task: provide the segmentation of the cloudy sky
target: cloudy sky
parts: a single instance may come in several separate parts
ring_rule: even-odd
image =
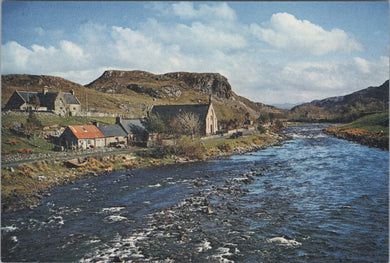
[[[86,84],[97,78],[107,69],[130,70],[144,70],[157,74],[178,71],[201,72],[217,72],[227,77],[235,92],[252,100],[269,104],[306,102],[316,99],[347,94],[367,87],[381,85],[389,76],[389,5],[388,1],[326,2],[140,2],[46,2],[25,1],[21,2],[2,2],[1,74],[31,74],[59,76],[81,84]]]

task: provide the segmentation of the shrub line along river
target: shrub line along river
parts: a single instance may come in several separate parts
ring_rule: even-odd
[[[139,169],[128,172],[116,172],[104,177],[96,177],[78,181],[74,184],[59,187],[36,208],[2,214],[2,261],[51,261],[72,262],[143,261],[212,262],[231,261],[246,262],[388,262],[388,170],[389,152],[330,137],[321,132],[325,126],[312,124],[286,128],[285,133],[294,137],[282,145],[251,153],[236,155],[208,162]]]

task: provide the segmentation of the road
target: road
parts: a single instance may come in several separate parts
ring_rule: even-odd
[[[69,156],[63,156],[63,153],[50,153],[48,157],[43,157],[35,159],[24,160],[20,160],[12,162],[2,162],[0,167],[14,167],[23,164],[30,164],[35,162],[49,159],[53,160],[58,159],[62,161],[76,158],[85,157],[94,157],[98,156],[99,157],[109,155],[118,154],[122,154],[135,153],[141,151],[153,149],[154,148],[138,148],[134,149],[129,149],[112,151],[108,151],[104,152],[96,149],[96,152],[77,154]],[[203,143],[207,143],[216,142],[224,140],[229,139],[231,135],[217,137],[212,139],[205,140]],[[243,136],[247,136],[251,134],[254,130],[243,131]]]

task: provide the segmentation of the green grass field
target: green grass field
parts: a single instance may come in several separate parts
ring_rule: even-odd
[[[24,136],[19,136],[11,132],[10,128],[19,123],[27,124],[26,123],[28,116],[8,115],[3,114],[1,120],[2,124],[1,143],[1,153],[4,154],[17,153],[18,150],[28,149],[35,153],[48,153],[53,152],[54,144],[46,140],[39,137],[39,135],[43,130],[36,131],[35,136],[31,136],[29,139]],[[36,116],[43,126],[49,126],[57,124],[60,126],[65,127],[69,125],[81,125],[92,124],[92,122],[97,121],[101,123],[111,124],[115,123],[115,118],[111,117],[67,117],[65,118],[57,116]]]
[[[368,115],[358,119],[355,121],[348,124],[343,125],[339,127],[342,130],[349,129],[353,128],[362,129],[374,132],[378,132],[382,131],[388,134],[389,132],[389,114],[387,113],[380,113],[378,114]]]

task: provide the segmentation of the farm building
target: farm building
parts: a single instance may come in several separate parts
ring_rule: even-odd
[[[121,117],[117,117],[116,120],[116,124],[120,125],[125,131],[127,135],[128,144],[131,145],[145,145],[148,139],[148,134],[145,128],[139,119],[122,119]]]
[[[97,148],[105,146],[105,138],[101,131],[94,125],[73,125],[67,127],[64,131],[60,137],[60,141],[62,145],[68,148],[73,148],[86,149],[90,147]]]
[[[66,93],[60,91],[58,92],[50,92],[45,88],[42,92],[38,92],[16,91],[12,94],[5,106],[3,110],[20,110],[25,111],[30,109],[36,111],[49,111],[57,114],[61,116],[77,116],[81,111],[81,104],[75,96],[74,92]]]
[[[105,138],[105,146],[109,147],[113,147],[118,145],[121,144],[123,145],[127,144],[127,135],[123,128],[120,125],[116,124],[104,124],[94,123],[94,124],[101,132]]]

